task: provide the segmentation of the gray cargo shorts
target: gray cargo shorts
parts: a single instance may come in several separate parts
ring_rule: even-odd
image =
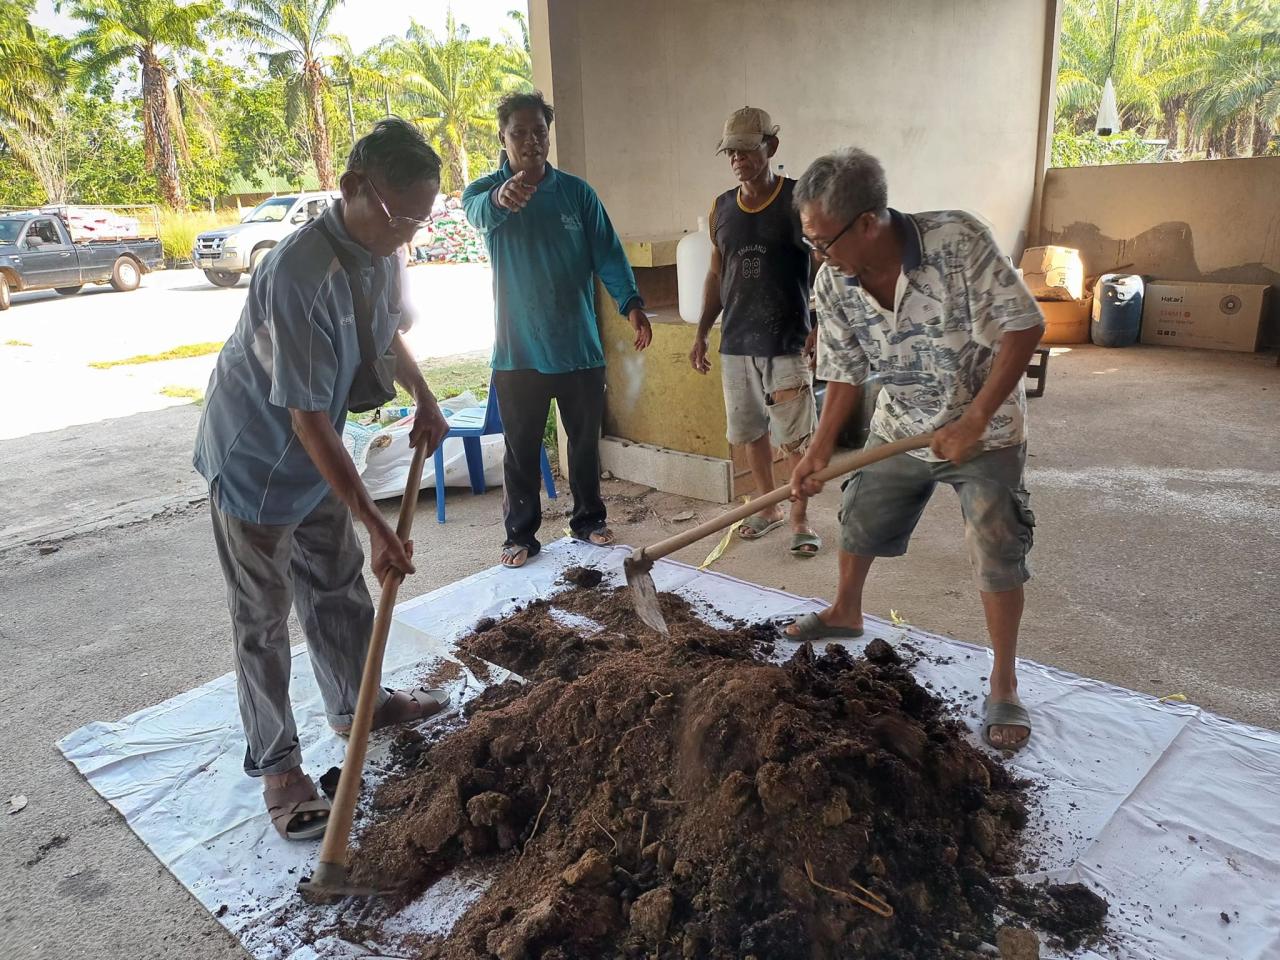
[[[788,454],[802,453],[816,428],[817,417],[810,370],[803,355],[786,355],[769,358],[721,354],[721,371],[727,421],[727,439],[734,445],[750,444],[768,433],[774,446]],[[796,390],[795,396],[777,402],[773,400],[774,393]]]
[[[959,496],[965,530],[966,546],[979,590],[986,592],[1002,592],[1018,588],[1030,578],[1027,556],[1032,546],[1035,521],[1023,481],[1026,452],[1026,443],[982,453],[962,464],[926,461],[903,454],[872,464],[852,474],[844,485],[841,512],[842,548],[850,554],[869,557],[893,557],[905,555],[910,538],[938,482],[952,486]],[[886,442],[873,434],[866,445],[868,449]]]

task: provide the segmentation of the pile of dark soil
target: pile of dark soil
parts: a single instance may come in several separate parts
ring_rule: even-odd
[[[466,652],[513,670],[531,682],[491,687],[470,704],[467,725],[406,752],[413,766],[378,790],[375,814],[352,861],[358,879],[380,887],[397,882],[410,898],[465,860],[497,864],[497,879],[446,940],[420,944],[421,956],[443,960],[581,960],[632,956],[664,960],[777,960],[977,958],[982,943],[996,943],[996,905],[1009,896],[1001,879],[1013,870],[1026,817],[1023,784],[968,742],[943,702],[918,685],[889,644],[874,640],[860,659],[833,645],[819,656],[806,646],[782,666],[760,655],[772,632],[768,627],[712,628],[675,596],[660,597],[672,636],[661,638],[638,623],[625,592],[578,587],[478,631],[461,644]],[[1054,920],[1057,935],[1076,944],[1089,937],[1047,906],[1048,894],[1018,887],[1019,915]],[[603,629],[584,632],[579,617],[590,618]]]

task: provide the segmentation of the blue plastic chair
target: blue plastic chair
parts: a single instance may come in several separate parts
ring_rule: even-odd
[[[480,438],[489,435],[503,433],[503,428],[495,391],[491,380],[486,405],[462,409],[446,418],[450,428],[445,440],[456,437],[462,439],[471,487],[475,495],[486,493],[483,457]],[[445,488],[444,443],[442,442],[433,455],[438,523],[446,523]],[[554,500],[558,497],[545,445],[540,446],[541,471],[548,496]]]

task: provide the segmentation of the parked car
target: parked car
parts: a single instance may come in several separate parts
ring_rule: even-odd
[[[140,285],[142,275],[160,266],[163,261],[157,217],[152,209],[149,216],[121,217],[105,208],[53,207],[40,210],[0,212],[0,311],[10,308],[12,292],[52,288],[65,297],[76,294],[87,284],[109,284],[118,291],[132,291]],[[91,218],[100,214],[99,223]]]
[[[299,227],[321,215],[333,201],[342,195],[336,191],[324,191],[272,197],[259,204],[238,224],[198,234],[191,257],[196,266],[203,270],[208,280],[216,286],[233,287],[238,283],[241,276],[252,272],[272,248]]]

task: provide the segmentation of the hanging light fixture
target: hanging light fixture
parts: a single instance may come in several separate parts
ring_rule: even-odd
[[[1121,0],[1116,0],[1115,17],[1113,29],[1113,38],[1107,74],[1102,94],[1095,128],[1097,135],[1105,137],[1120,131],[1120,125],[1115,90],[1112,78],[1115,62],[1119,29]]]

